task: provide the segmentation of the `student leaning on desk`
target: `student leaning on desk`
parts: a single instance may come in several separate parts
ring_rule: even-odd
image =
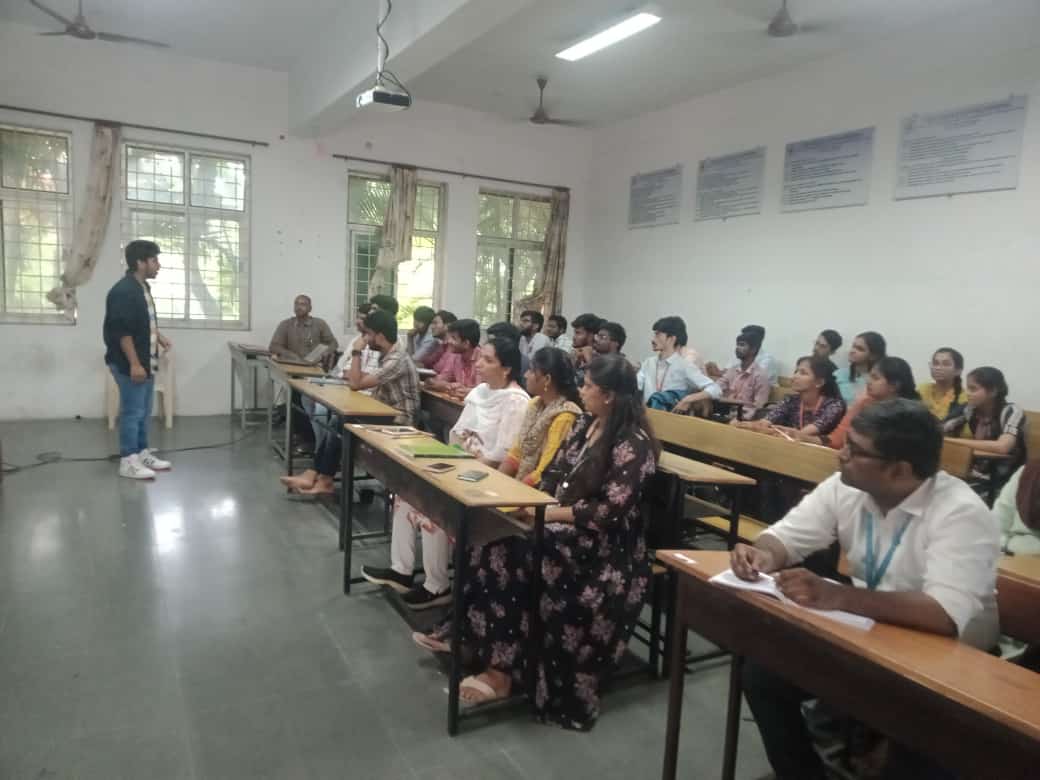
[[[760,536],[753,546],[737,544],[730,557],[734,574],[748,580],[776,570],[779,590],[797,604],[810,608],[843,610],[901,626],[952,637],[985,650],[995,647],[999,633],[995,588],[999,541],[998,527],[984,504],[967,484],[939,470],[943,436],[938,422],[922,404],[904,398],[872,404],[853,420],[840,459],[840,472],[824,481],[794,509]],[[745,667],[744,691],[759,727],[768,757],[778,777],[802,780],[826,777],[801,715],[800,703],[810,695],[750,662]],[[798,566],[808,555],[837,541],[846,555],[854,585],[841,585]],[[900,768],[887,776],[946,777],[944,771],[894,745],[890,759]]]

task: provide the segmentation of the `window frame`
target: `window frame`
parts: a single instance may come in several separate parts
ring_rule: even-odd
[[[128,227],[132,213],[181,215],[185,220],[184,247],[185,290],[190,290],[190,271],[192,258],[193,225],[196,221],[210,219],[227,219],[239,222],[239,267],[245,266],[245,281],[238,284],[240,312],[239,320],[194,319],[190,317],[190,292],[186,300],[186,316],[176,318],[158,317],[158,324],[162,329],[226,331],[246,331],[251,330],[253,265],[252,242],[253,168],[251,154],[130,138],[123,138],[121,142],[120,169],[120,243],[123,248],[132,237],[128,237]],[[128,198],[128,164],[130,148],[154,152],[178,154],[183,156],[183,204],[167,203]],[[245,181],[242,210],[192,205],[192,161],[195,156],[216,159],[242,162],[245,167]]]
[[[76,215],[75,211],[73,158],[74,154],[73,132],[69,130],[16,124],[0,120],[0,130],[31,135],[59,137],[65,140],[67,153],[66,170],[66,189],[64,193],[30,189],[4,187],[0,177],[0,325],[76,325],[78,318],[78,309],[31,312],[8,312],[7,307],[7,264],[4,248],[5,238],[4,234],[3,203],[30,203],[44,199],[50,199],[62,205],[59,218],[65,221],[59,231],[61,241],[58,262],[58,280],[64,271],[64,255],[73,240]]]
[[[389,175],[365,170],[347,170],[347,196],[346,213],[347,239],[346,244],[347,278],[346,282],[344,323],[345,333],[354,333],[353,326],[357,309],[357,286],[358,280],[355,266],[354,249],[356,236],[378,236],[383,227],[350,221],[350,179],[353,177],[389,183]],[[446,203],[447,188],[445,183],[420,179],[416,182],[418,187],[433,187],[439,190],[437,217],[437,231],[413,229],[413,237],[431,238],[435,241],[434,256],[434,275],[431,307],[436,310],[440,308],[443,268]],[[394,282],[394,290],[397,291],[397,278]]]
[[[511,237],[485,236],[476,233],[476,245],[478,259],[483,246],[506,250],[508,254],[508,265],[507,278],[508,282],[507,311],[499,313],[499,317],[507,321],[512,321],[512,308],[515,302],[513,286],[516,263],[516,253],[520,250],[533,251],[541,253],[540,276],[544,267],[545,247],[545,236],[539,241],[517,238],[520,206],[521,201],[530,201],[551,204],[551,197],[527,192],[514,192],[484,188],[479,188],[478,193],[478,232],[479,229],[480,198],[485,196],[510,198],[512,200]],[[476,317],[476,284],[474,290],[473,309]],[[482,327],[492,324],[481,322]],[[474,272],[477,270],[475,257]],[[537,276],[535,282],[537,286],[539,280]],[[549,227],[546,223],[546,234]]]

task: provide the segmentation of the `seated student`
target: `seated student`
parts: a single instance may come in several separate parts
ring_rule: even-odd
[[[274,332],[269,345],[269,350],[275,358],[302,359],[319,345],[327,345],[327,354],[334,354],[338,348],[338,343],[329,326],[324,320],[311,316],[312,301],[309,296],[301,294],[294,299],[294,317],[281,321]]]
[[[538,487],[556,496],[561,505],[548,508],[542,548],[542,598],[543,646],[529,658],[527,642],[533,536],[511,536],[474,549],[464,595],[463,640],[483,672],[463,679],[459,696],[468,706],[507,697],[513,688],[528,684],[527,664],[535,664],[535,688],[526,692],[537,719],[580,731],[592,728],[599,714],[599,686],[622,657],[646,596],[650,574],[640,502],[644,487],[655,470],[660,447],[650,431],[632,365],[618,354],[595,357],[588,367],[581,395],[587,413],[579,419]],[[431,634],[423,645],[437,650],[438,637]]]
[[[369,302],[373,308],[381,310],[390,314],[396,319],[399,309],[399,302],[392,296],[383,294],[379,294],[372,297]]]
[[[748,422],[732,422],[736,426],[773,434],[778,430],[788,438],[808,440],[830,434],[840,422],[846,410],[827,361],[822,361],[806,356],[798,359],[791,385],[793,392],[770,410],[764,419]]]
[[[939,470],[943,438],[938,423],[920,403],[899,399],[874,404],[853,420],[840,460],[841,471],[820,484],[780,521],[762,533],[753,546],[737,543],[730,556],[734,574],[753,581],[762,573],[776,573],[777,586],[786,597],[803,607],[844,610],[884,622],[954,638],[986,651],[995,646],[999,633],[995,588],[998,541],[997,527],[983,503],[965,483]],[[777,778],[822,780],[828,776],[812,745],[799,706],[810,695],[761,666],[745,664],[743,688]],[[847,587],[796,567],[812,553],[829,547],[836,540],[847,557],[854,585]],[[926,771],[907,771],[907,765],[929,763],[893,744],[885,777],[933,777]]]
[[[477,369],[480,340],[480,326],[474,319],[461,319],[448,325],[445,340],[445,351],[447,359],[439,363],[438,374],[425,382],[425,387],[433,391],[448,393],[460,399],[478,384]]]
[[[429,332],[433,338],[428,349],[421,356],[420,360],[415,360],[417,368],[425,368],[437,371],[437,367],[446,352],[444,343],[448,325],[458,320],[454,314],[445,310],[436,312],[430,323]]]
[[[451,430],[449,440],[462,446],[487,465],[498,467],[516,438],[531,397],[518,386],[520,355],[515,341],[498,337],[479,349],[478,372],[481,383],[468,394],[460,417]],[[424,609],[447,603],[452,599],[448,569],[450,558],[450,542],[446,533],[435,523],[398,497],[394,505],[390,568],[362,567],[362,576],[370,582],[389,587],[403,594],[404,603],[414,609]],[[423,585],[413,585],[417,528],[422,532],[425,579]]]
[[[756,361],[761,342],[758,332],[744,330],[736,338],[735,355],[739,361],[737,365],[729,367],[718,380],[721,397],[738,401],[742,404],[741,413],[745,420],[752,420],[756,413],[767,404],[770,394],[770,384],[766,372]],[[676,406],[674,412],[685,412],[695,403],[711,397],[708,393],[701,391],[684,397]]]
[[[869,375],[865,391],[848,409],[839,424],[829,436],[804,437],[803,440],[819,444],[826,444],[834,449],[841,450],[845,445],[847,434],[853,420],[867,407],[880,401],[902,398],[913,401],[919,401],[920,397],[916,389],[911,367],[906,361],[897,357],[887,356],[875,363]]]
[[[869,331],[858,334],[854,339],[848,353],[849,368],[848,372],[839,371],[836,376],[841,396],[847,405],[851,405],[855,400],[864,391],[869,373],[874,364],[886,355],[886,343],[884,338],[876,332]]]
[[[591,313],[586,313],[579,316],[570,323],[573,330],[573,358],[577,374],[576,378],[578,386],[581,387],[585,368],[595,355],[594,344],[595,336],[604,320]]]
[[[994,367],[980,367],[970,372],[966,379],[968,403],[961,416],[947,421],[943,428],[962,438],[954,439],[968,443],[976,451],[1011,456],[1006,459],[975,458],[971,476],[973,481],[988,479],[992,487],[1000,488],[1026,460],[1027,421],[1023,409],[1007,400],[1008,386],[1002,372]]]
[[[937,419],[944,424],[949,420],[960,417],[967,403],[967,396],[963,389],[961,376],[964,366],[964,358],[960,352],[950,347],[941,347],[933,354],[930,366],[930,371],[933,382],[923,383],[917,388],[922,401]]]
[[[520,324],[520,331],[521,335],[518,344],[522,356],[529,361],[532,354],[542,348],[551,345],[549,337],[541,332],[544,324],[544,317],[540,312],[533,310],[527,310],[521,313]]]
[[[432,331],[432,322],[437,313],[429,306],[418,306],[413,313],[413,329],[408,338],[407,348],[415,364],[424,366],[432,353],[439,352],[440,343]]]
[[[418,376],[414,364],[402,345],[397,342],[398,331],[396,320],[388,312],[376,309],[367,316],[364,323],[365,332],[352,343],[350,353],[352,358],[347,377],[351,390],[371,389],[373,398],[397,410],[400,414],[394,421],[401,425],[414,425],[420,402]],[[342,442],[340,436],[326,436],[315,453],[314,468],[306,470],[297,476],[281,477],[282,483],[302,494],[325,495],[335,493],[334,478],[341,464]],[[368,374],[362,373],[362,346],[366,343],[381,354],[378,371]]]
[[[779,376],[779,366],[775,358],[770,354],[763,351],[760,346],[756,361],[766,373],[771,387],[777,384]],[[761,344],[764,340],[766,332],[764,327],[752,324],[743,327],[740,333],[752,335]],[[715,362],[708,362],[705,367],[706,373],[713,378],[717,379],[721,377],[723,372]],[[740,365],[740,360],[734,360],[728,364],[727,368],[733,368]]]
[[[1003,487],[993,507],[993,513],[998,521],[1002,533],[1001,548],[1003,552],[1016,555],[1040,555],[1040,460],[1033,460],[1018,469]]]
[[[677,349],[680,340],[685,341],[686,332],[685,325],[680,317],[669,316],[657,320],[653,325],[652,348],[655,354],[645,359],[637,375],[637,383],[646,404],[651,408],[670,411],[681,401],[694,397],[719,398],[722,394],[720,387],[693,365],[687,362],[678,354]],[[689,408],[689,403],[680,411],[686,412]]]
[[[593,341],[593,348],[596,355],[616,354],[626,357],[621,351],[627,338],[626,331],[622,325],[616,322],[602,321]]]
[[[824,329],[817,337],[814,343],[812,351],[812,356],[830,361],[836,372],[838,368],[833,359],[834,355],[842,345],[843,341],[841,335],[836,330],[830,329]]]
[[[544,334],[549,338],[551,346],[558,348],[569,354],[573,348],[573,343],[571,338],[566,333],[568,324],[566,318],[559,314],[555,314],[546,319]]]
[[[499,466],[500,471],[529,485],[537,485],[582,410],[579,405],[578,389],[575,383],[573,365],[568,355],[561,349],[546,346],[533,354],[525,379],[526,390],[532,397],[523,418],[518,436],[506,457]]]

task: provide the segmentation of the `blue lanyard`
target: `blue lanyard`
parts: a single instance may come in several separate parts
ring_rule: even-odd
[[[865,570],[867,588],[871,591],[875,590],[889,567],[895,551],[899,544],[911,521],[911,517],[907,519],[894,535],[888,550],[879,567],[877,566],[874,536],[874,520],[872,514],[864,508],[862,512],[866,538]],[[880,538],[876,546],[880,549]]]

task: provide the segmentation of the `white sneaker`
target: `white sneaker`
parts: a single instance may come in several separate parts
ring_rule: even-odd
[[[120,476],[139,480],[154,479],[156,475],[154,471],[141,463],[139,453],[133,455],[121,458],[119,472]]]
[[[154,471],[161,471],[170,470],[172,465],[169,461],[163,460],[157,457],[152,449],[146,449],[138,453],[139,461],[143,466]]]

